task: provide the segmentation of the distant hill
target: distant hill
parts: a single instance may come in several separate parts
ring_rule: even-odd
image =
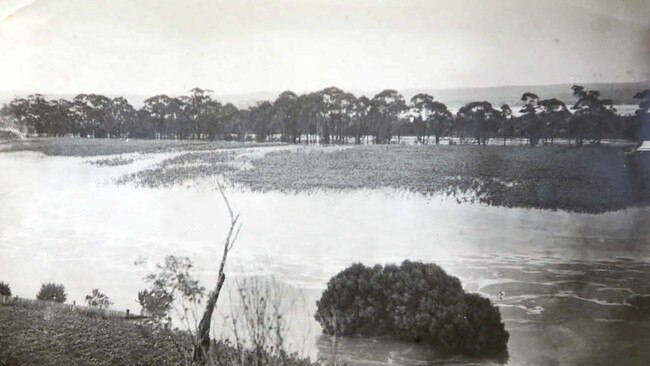
[[[445,103],[453,109],[472,101],[488,101],[497,106],[507,103],[512,106],[517,106],[522,104],[520,100],[521,95],[526,92],[532,92],[543,98],[556,98],[568,104],[575,102],[571,88],[572,84],[555,84],[551,85],[530,85],[469,88],[448,88],[444,89],[432,88],[416,88],[399,90],[408,101],[414,94],[425,93],[432,95],[437,100]],[[616,104],[639,104],[633,98],[634,94],[642,90],[650,88],[650,82],[634,82],[632,83],[588,83],[580,84],[589,90],[599,90],[604,98],[609,98],[614,100]],[[267,91],[250,93],[218,95],[214,97],[223,103],[232,103],[240,108],[245,108],[265,100],[273,101],[282,91],[273,92]],[[0,104],[4,104],[15,97],[23,97],[34,93],[26,91],[17,91],[13,92],[0,92]],[[124,94],[124,97],[137,108],[141,107],[143,103],[149,96]],[[61,94],[43,93],[47,99],[57,99],[61,98],[72,99],[76,94]],[[356,96],[365,95],[371,97],[381,90],[362,91],[358,90],[351,90]],[[108,94],[107,97],[116,97],[118,94]],[[294,91],[298,94],[304,93],[306,91]]]
[[[428,93],[436,99],[449,105],[462,105],[472,101],[488,101],[495,105],[501,105],[505,103],[511,105],[521,105],[520,96],[526,92],[533,92],[543,99],[556,98],[568,104],[575,102],[575,98],[570,87],[574,84],[555,84],[550,85],[507,86],[476,88],[430,89],[410,89],[401,91],[405,98],[409,98],[418,93]],[[602,83],[580,84],[589,90],[599,90],[604,98],[614,99],[615,104],[639,104],[633,97],[638,91],[650,88],[650,82],[638,82],[634,83]]]

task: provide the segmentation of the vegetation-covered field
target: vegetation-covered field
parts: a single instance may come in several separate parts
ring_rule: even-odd
[[[579,149],[555,146],[537,147],[469,146],[358,146],[341,149],[322,148],[276,151],[250,158],[246,163],[233,164],[237,159],[242,160],[240,155],[215,151],[182,154],[155,167],[124,177],[119,181],[154,187],[178,184],[212,175],[223,174],[233,183],[258,191],[276,190],[286,192],[312,191],[325,189],[341,190],[384,187],[409,190],[427,195],[444,194],[456,196],[459,201],[476,201],[496,206],[556,209],[578,212],[597,213],[629,207],[647,205],[650,201],[650,156],[642,154],[626,154],[623,148],[605,147],[586,147]]]
[[[130,321],[114,319],[104,319],[83,315],[68,309],[52,307],[35,307],[27,305],[0,306],[0,366],[45,365],[187,365],[191,357],[192,345],[187,336],[181,332],[162,330],[154,331],[150,327]],[[258,356],[238,348],[230,343],[216,342],[211,349],[215,361],[221,365],[254,365]],[[264,364],[269,365],[279,364],[288,365],[311,365],[309,361],[288,355],[281,360],[266,359]]]
[[[300,192],[304,191],[388,188],[403,189],[428,195],[445,194],[455,196],[460,201],[475,201],[497,206],[551,209],[596,213],[650,204],[650,155],[642,153],[627,154],[624,147],[588,146],[578,148],[563,146],[481,146],[471,145],[451,146],[417,145],[411,146],[377,145],[337,147],[313,147],[251,150],[246,148],[277,146],[266,143],[198,141],[41,138],[0,143],[0,151],[36,151],[51,155],[88,157],[133,153],[181,152],[181,154],[148,168],[117,179],[118,183],[155,187],[185,184],[202,178],[223,175],[232,183],[257,191]],[[131,158],[118,157],[88,161],[96,166],[111,166],[131,163]]]

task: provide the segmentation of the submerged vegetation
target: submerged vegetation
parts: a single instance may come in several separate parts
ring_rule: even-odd
[[[104,166],[110,167],[111,166],[116,166],[127,165],[132,163],[136,160],[132,158],[127,158],[119,156],[119,157],[91,160],[87,161],[87,163],[92,165],[105,167]]]
[[[385,336],[428,344],[444,352],[458,352],[470,355],[497,355],[506,353],[509,335],[504,327],[499,310],[487,299],[477,294],[465,293],[458,279],[447,274],[437,265],[418,262],[404,261],[400,266],[392,265],[369,267],[355,263],[331,279],[317,304],[316,320],[322,325],[324,333],[336,336],[350,335]]]
[[[447,194],[461,201],[469,200],[496,206],[535,208],[597,213],[635,206],[643,206],[650,203],[650,156],[642,154],[626,154],[624,149],[613,147],[592,147],[575,150],[564,146],[549,146],[536,148],[492,146],[466,146],[462,148],[451,146],[357,146],[346,148],[306,148],[295,150],[282,149],[248,157],[235,151],[186,153],[166,160],[156,166],[121,177],[118,182],[153,187],[180,185],[211,176],[222,175],[232,183],[257,191],[308,192],[319,190],[337,190],[389,188],[403,189],[427,195]]]
[[[271,144],[259,144],[251,142],[196,141],[156,140],[104,139],[48,138],[30,138],[21,140],[12,140],[0,142],[0,151],[9,152],[34,151],[43,153],[50,156],[65,156],[88,157],[107,155],[138,153],[144,154],[151,153],[159,153],[185,151],[205,151],[260,146],[267,146]]]

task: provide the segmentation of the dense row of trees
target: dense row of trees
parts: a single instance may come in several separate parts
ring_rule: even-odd
[[[158,139],[254,139],[261,142],[274,139],[292,143],[379,143],[399,142],[403,135],[415,136],[420,143],[439,142],[442,137],[449,136],[459,137],[463,143],[485,144],[491,139],[525,138],[532,145],[551,142],[556,138],[573,139],[578,146],[588,139],[598,144],[605,137],[635,139],[642,123],[650,112],[650,89],[636,94],[641,103],[636,116],[618,116],[612,100],[601,98],[600,92],[573,85],[573,91],[576,101],[571,107],[556,98],[544,99],[530,92],[524,93],[521,98],[523,105],[516,114],[508,104],[497,107],[486,101],[467,103],[454,114],[442,103],[427,94],[417,94],[407,102],[401,94],[394,90],[384,90],[370,99],[364,96],[359,97],[334,87],[311,93],[298,95],[290,91],[282,92],[274,102],[264,101],[245,109],[239,109],[232,104],[222,104],[211,97],[211,91],[194,87],[187,96],[174,97],[159,95],[146,99],[140,109],[134,108],[124,97],[112,98],[96,94],[81,94],[71,99],[47,100],[40,94],[15,99],[0,109],[0,118],[29,134],[40,136],[123,137]]]

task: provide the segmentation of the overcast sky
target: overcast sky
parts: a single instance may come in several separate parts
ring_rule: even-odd
[[[271,0],[247,1],[143,0],[0,0],[0,91],[22,90],[49,93],[95,92],[113,94],[131,94],[182,93],[195,86],[213,89],[218,94],[227,94],[283,90],[310,91],[333,85],[347,89],[362,90],[541,84],[582,82],[643,81],[650,79],[650,0],[475,0],[381,1]]]

